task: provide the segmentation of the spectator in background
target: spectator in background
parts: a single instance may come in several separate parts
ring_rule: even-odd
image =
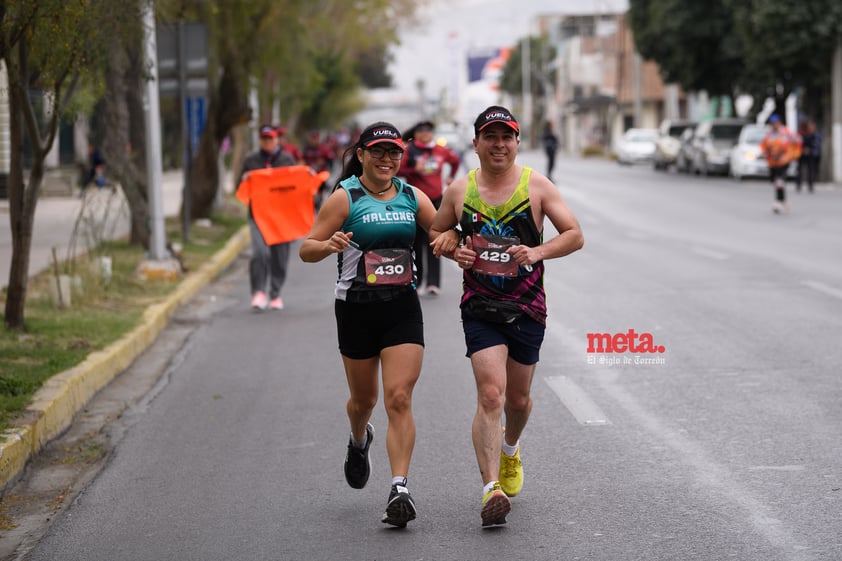
[[[105,161],[98,149],[94,145],[89,143],[88,146],[88,165],[81,182],[81,193],[83,196],[87,188],[92,182],[99,188],[105,187],[104,170]]]
[[[451,150],[434,142],[434,123],[425,120],[417,123],[405,137],[405,140],[410,140],[405,150],[398,174],[405,179],[407,183],[419,189],[429,197],[436,209],[440,206],[443,193],[443,174],[445,165],[450,166],[445,181],[448,186],[457,174],[460,164],[459,156]],[[425,282],[426,294],[437,295],[441,293],[440,264],[429,244],[429,237],[425,229],[418,226],[413,248],[415,252],[419,286]],[[410,133],[414,138],[410,139]]]
[[[802,122],[799,128],[799,133],[802,143],[802,148],[801,155],[798,161],[798,173],[796,179],[796,191],[801,192],[802,181],[806,181],[808,192],[814,193],[814,184],[818,175],[818,170],[821,154],[821,137],[814,121],[808,119]]]
[[[290,243],[267,245],[254,217],[254,213],[250,203],[249,208],[249,219],[252,254],[250,261],[250,284],[252,297],[251,306],[254,310],[261,311],[266,309],[281,310],[284,306],[280,293],[286,278],[290,249]],[[281,150],[277,143],[278,129],[270,125],[262,125],[259,131],[260,149],[245,159],[236,185],[241,185],[246,173],[252,170],[295,165],[293,158],[286,152]]]

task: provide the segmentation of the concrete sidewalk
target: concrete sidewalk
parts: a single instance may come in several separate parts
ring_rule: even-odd
[[[59,260],[66,258],[76,223],[84,209],[83,222],[93,220],[104,222],[105,230],[114,239],[125,237],[129,232],[129,212],[124,198],[119,191],[114,196],[110,189],[89,188],[85,199],[78,196],[41,196],[36,207],[32,246],[30,256],[29,276],[33,276],[52,265],[52,252],[54,247]],[[11,231],[9,221],[9,201],[3,198],[0,202],[0,288],[8,286],[12,249]],[[162,183],[163,209],[165,217],[178,217],[182,201],[183,173],[180,169],[163,173]],[[76,252],[85,251],[85,232],[79,231]]]

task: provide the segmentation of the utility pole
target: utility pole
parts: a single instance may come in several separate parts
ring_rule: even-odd
[[[837,44],[833,59],[832,74],[831,96],[832,100],[832,141],[831,146],[832,174],[832,178],[835,183],[842,183],[842,34],[837,39]]]
[[[138,275],[145,279],[173,280],[181,276],[181,267],[177,260],[170,257],[165,246],[165,221],[163,207],[161,139],[158,71],[157,66],[156,28],[153,4],[151,0],[144,3],[143,23],[145,55],[149,75],[145,84],[144,101],[144,109],[146,136],[146,157],[150,227],[150,243],[147,258],[138,268]]]
[[[151,225],[149,257],[154,260],[160,260],[166,256],[165,249],[164,220],[162,198],[162,170],[160,112],[158,89],[157,56],[156,45],[154,8],[151,1],[144,3],[143,23],[144,27],[146,60],[149,76],[145,83],[144,108],[146,135],[146,154],[149,208]]]
[[[633,95],[634,127],[643,127],[642,92],[642,56],[633,48]]]
[[[527,35],[522,41],[521,55],[522,69],[522,93],[524,108],[523,107],[524,114],[520,122],[526,125],[526,131],[521,130],[520,138],[526,137],[529,147],[532,147],[531,135],[532,129],[532,112],[531,75],[531,66],[530,37]]]
[[[0,60],[0,199],[8,199],[8,177],[10,170],[11,159],[10,150],[11,145],[10,132],[10,116],[8,82],[7,73],[4,60]]]

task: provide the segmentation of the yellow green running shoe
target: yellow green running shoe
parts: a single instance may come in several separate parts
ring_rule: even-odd
[[[503,491],[507,496],[512,497],[516,496],[521,490],[523,485],[523,470],[520,455],[520,448],[518,448],[513,456],[508,456],[505,452],[501,452],[500,470],[500,485]]]

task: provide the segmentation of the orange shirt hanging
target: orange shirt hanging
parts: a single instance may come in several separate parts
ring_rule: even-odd
[[[331,174],[327,171],[316,173],[307,165],[297,165],[253,170],[247,173],[237,190],[236,196],[245,206],[250,204],[255,221],[267,245],[272,245],[292,241],[306,236],[313,224],[315,216],[314,197],[320,186]]]

